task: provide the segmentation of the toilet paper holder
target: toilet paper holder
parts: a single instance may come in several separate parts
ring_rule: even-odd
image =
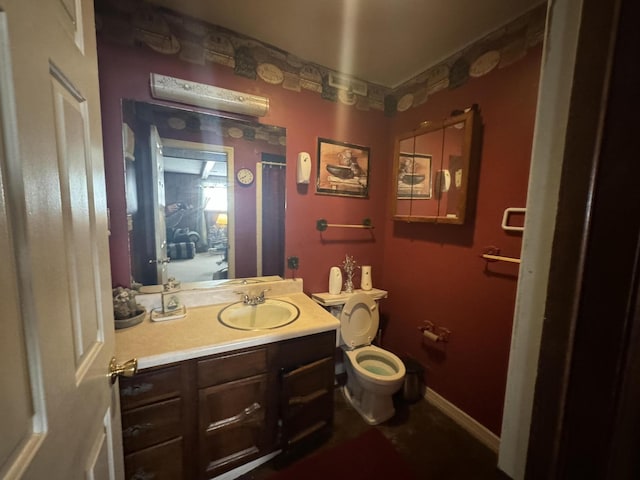
[[[448,343],[451,331],[445,327],[437,326],[431,321],[425,321],[423,326],[418,327],[418,330],[422,332],[423,337],[434,342]]]

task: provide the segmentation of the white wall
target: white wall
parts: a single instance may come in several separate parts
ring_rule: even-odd
[[[500,469],[516,480],[524,478],[541,335],[544,316],[551,254],[568,117],[583,0],[549,0],[546,37],[544,47],[528,192],[526,217],[510,354],[498,465]]]

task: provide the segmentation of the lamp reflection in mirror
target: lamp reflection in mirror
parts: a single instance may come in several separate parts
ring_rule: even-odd
[[[226,244],[227,242],[227,235],[228,217],[227,213],[219,213],[216,218],[215,225],[216,229],[216,233],[213,240],[219,242]]]
[[[228,217],[226,213],[220,213],[218,215],[215,223],[219,226],[224,226],[226,227],[228,223]]]

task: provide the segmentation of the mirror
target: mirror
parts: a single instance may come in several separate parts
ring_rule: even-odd
[[[163,285],[168,277],[174,277],[185,286],[212,286],[228,279],[276,276],[284,277],[284,240],[286,157],[286,132],[284,128],[224,117],[192,110],[129,100],[123,100],[123,110],[127,214],[130,236],[130,258],[133,280],[143,285]]]
[[[472,202],[477,163],[476,157],[478,129],[478,116],[475,106],[442,121],[432,122],[423,122],[418,129],[398,135],[395,142],[394,159],[394,171],[393,219],[400,221],[463,224]]]

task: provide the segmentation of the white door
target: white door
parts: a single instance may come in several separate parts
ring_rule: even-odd
[[[152,204],[153,208],[155,239],[155,250],[156,258],[151,261],[156,263],[157,271],[157,285],[163,285],[167,283],[168,277],[168,268],[166,227],[165,210],[166,205],[165,196],[164,171],[164,159],[162,149],[162,142],[155,125],[151,125],[150,138],[150,150],[153,200]]]
[[[93,9],[92,0],[0,0],[0,292],[2,309],[0,319],[0,478],[51,479],[122,479],[122,452],[117,391],[107,379],[108,365],[115,349],[110,286],[108,236]]]

